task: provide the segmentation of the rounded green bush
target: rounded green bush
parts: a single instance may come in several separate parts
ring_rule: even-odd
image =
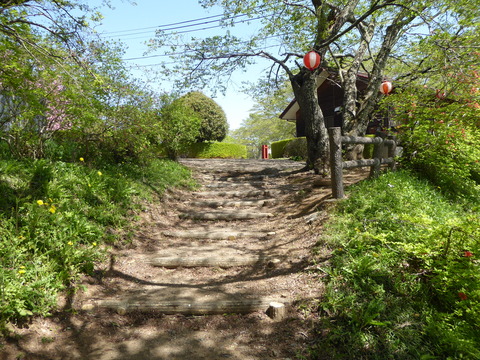
[[[300,138],[294,138],[282,140],[271,143],[271,158],[297,157],[306,158],[307,151],[306,142],[306,137]]]
[[[222,108],[212,99],[200,92],[195,91],[187,94],[180,98],[180,99],[185,106],[193,110],[197,116],[201,118],[201,125],[199,130],[199,134],[196,139],[197,142],[210,141],[221,141],[226,137],[228,130],[228,125],[226,115]]]
[[[302,137],[300,138],[293,139],[288,143],[287,143],[284,149],[284,157],[306,160],[308,155],[307,152],[307,142],[306,137]]]

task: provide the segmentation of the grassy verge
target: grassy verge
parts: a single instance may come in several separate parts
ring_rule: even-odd
[[[321,244],[330,248],[332,252],[327,265],[319,260],[318,269],[325,275],[326,293],[318,308],[323,315],[319,327],[318,343],[309,350],[309,359],[480,359],[480,271],[478,258],[480,254],[480,215],[478,204],[455,204],[443,197],[437,189],[405,172],[396,172],[362,183],[350,190],[349,198],[338,205],[327,228]]]
[[[156,195],[161,195],[167,187],[193,185],[189,171],[175,162],[156,160],[145,166],[127,164],[115,165],[99,168],[80,159],[77,163],[53,162],[45,160],[28,161],[0,160],[0,259],[0,325],[6,321],[32,315],[45,315],[55,307],[57,294],[65,289],[75,290],[75,281],[81,273],[87,273],[93,270],[94,262],[102,258],[103,244],[125,240],[131,230],[142,200],[151,199]]]

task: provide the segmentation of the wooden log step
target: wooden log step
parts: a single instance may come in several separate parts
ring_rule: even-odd
[[[253,182],[257,181],[258,182],[262,182],[270,177],[277,177],[274,175],[249,175],[229,176],[220,176],[216,175],[218,176],[212,176],[213,180],[217,180],[229,182],[236,182],[240,181]]]
[[[106,308],[115,310],[122,315],[126,313],[135,311],[144,312],[152,312],[161,313],[169,315],[177,314],[190,315],[211,315],[231,313],[244,314],[260,311],[266,312],[272,302],[271,298],[258,297],[256,298],[242,298],[241,295],[231,295],[225,296],[224,294],[214,295],[206,295],[184,296],[178,293],[177,298],[168,299],[164,297],[165,288],[150,290],[143,293],[136,292],[136,293],[123,295],[121,299],[114,298],[92,301],[82,306],[83,310],[89,311],[99,308]],[[187,294],[192,293],[187,288]]]
[[[282,192],[278,190],[250,190],[238,191],[232,190],[234,191],[207,191],[195,192],[194,194],[199,197],[217,197],[240,198],[245,198],[260,197],[264,196],[267,197],[277,195]]]
[[[259,181],[255,181],[235,182],[220,181],[215,183],[210,183],[206,185],[204,185],[204,187],[211,188],[215,188],[234,187],[252,187],[256,188],[263,187],[267,184],[266,183]]]
[[[205,220],[228,220],[226,221],[241,220],[255,219],[262,218],[271,217],[275,216],[271,213],[250,211],[226,210],[212,210],[207,212],[203,211],[189,211],[179,214],[180,218],[186,219]]]
[[[230,200],[202,200],[192,201],[188,203],[194,206],[200,206],[216,208],[217,207],[242,207],[257,206],[259,207],[267,205],[272,205],[276,203],[276,199],[270,198],[269,199],[253,200],[236,200],[238,201]]]
[[[275,232],[242,231],[234,230],[223,229],[211,230],[201,230],[188,230],[166,231],[163,232],[163,235],[171,237],[180,238],[201,239],[224,240],[234,240],[238,238],[244,238],[248,237],[255,238],[263,238],[275,236]]]
[[[245,266],[264,265],[273,266],[281,262],[280,257],[257,255],[241,255],[213,254],[215,255],[185,256],[153,256],[145,257],[143,261],[153,266],[169,268],[186,267],[214,267],[227,268]]]

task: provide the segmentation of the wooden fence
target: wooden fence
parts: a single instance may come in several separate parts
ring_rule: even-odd
[[[379,136],[372,138],[367,137],[341,136],[341,128],[338,127],[328,128],[329,133],[330,149],[331,180],[332,184],[332,196],[337,199],[344,198],[343,175],[343,169],[371,166],[370,176],[378,176],[382,164],[388,164],[393,171],[395,168],[395,162],[394,158],[396,150],[396,141],[392,138],[386,138]],[[367,159],[343,161],[342,156],[342,144],[374,144],[373,159]],[[382,157],[385,147],[389,148],[387,158]]]

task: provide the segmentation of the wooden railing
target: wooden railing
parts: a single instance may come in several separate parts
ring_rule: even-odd
[[[343,175],[343,169],[355,168],[360,167],[370,166],[370,176],[375,177],[379,175],[381,164],[389,164],[390,169],[394,170],[396,165],[394,158],[396,150],[396,141],[392,138],[386,138],[379,136],[372,138],[367,137],[345,136],[341,136],[341,127],[329,128],[329,130],[331,175],[332,189],[332,197],[339,199],[344,198]],[[374,144],[373,159],[367,159],[343,161],[342,156],[342,144]],[[385,147],[389,148],[387,158],[382,157]]]

